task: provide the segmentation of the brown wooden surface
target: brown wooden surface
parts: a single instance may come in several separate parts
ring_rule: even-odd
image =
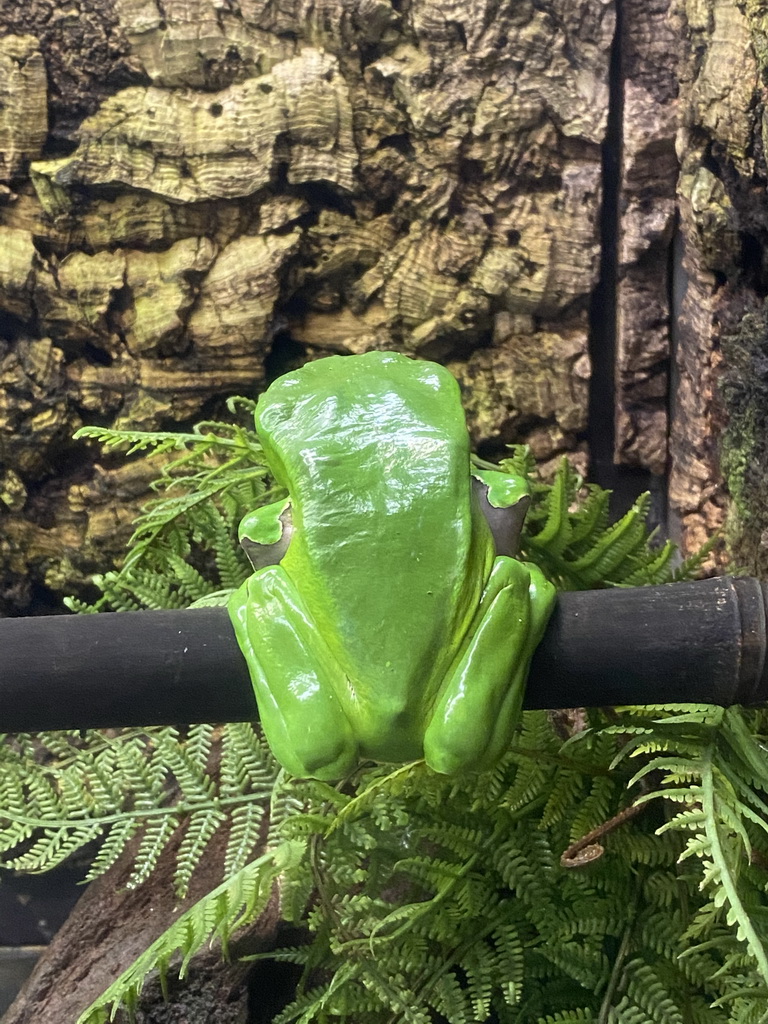
[[[307,357],[386,347],[448,362],[463,386],[474,441],[498,452],[505,442],[528,439],[543,463],[567,452],[582,468],[589,382],[588,307],[598,274],[601,153],[608,107],[608,61],[615,16],[611,4],[555,0],[539,3],[388,4],[387,0],[219,4],[209,0],[93,0],[61,10],[49,0],[20,5],[9,0],[0,6],[0,65],[13,100],[0,109],[0,147],[8,155],[0,172],[0,334],[0,499],[5,505],[0,550],[0,605],[12,611],[49,604],[121,555],[152,472],[141,459],[126,467],[69,438],[82,422],[154,428],[178,425],[220,408],[223,395],[256,392],[268,377]]]

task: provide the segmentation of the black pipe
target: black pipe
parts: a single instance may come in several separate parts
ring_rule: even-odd
[[[0,730],[7,732],[252,720],[258,716],[247,669],[237,646],[227,614],[223,607],[190,610],[0,619]],[[766,663],[766,588],[754,578],[724,578],[654,587],[563,593],[533,660],[525,704],[529,708],[682,702],[748,705],[768,699]]]

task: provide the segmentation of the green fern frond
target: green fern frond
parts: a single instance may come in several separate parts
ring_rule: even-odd
[[[26,852],[5,860],[3,865],[9,869],[33,874],[50,870],[67,860],[73,853],[87,845],[101,834],[101,829],[97,824],[88,823],[77,825],[65,825],[47,832],[36,840]]]
[[[546,829],[556,824],[569,814],[574,806],[579,802],[585,786],[585,778],[583,773],[570,766],[557,768],[550,781],[548,798],[542,813],[539,827]]]
[[[533,503],[520,541],[523,557],[535,562],[564,589],[584,589],[597,586],[629,586],[669,582],[674,578],[689,578],[695,568],[693,563],[681,567],[675,572],[671,567],[675,552],[674,546],[666,543],[659,548],[645,525],[651,495],[641,495],[630,510],[612,526],[607,524],[609,492],[591,485],[580,494],[582,482],[569,462],[564,457],[551,487],[533,487]]]
[[[75,611],[134,610],[140,608],[185,607],[218,589],[234,590],[252,570],[236,540],[237,523],[246,513],[276,496],[270,489],[261,448],[252,426],[210,421],[187,433],[175,433],[110,430],[98,427],[84,427],[76,437],[94,439],[111,448],[125,447],[128,455],[160,456],[160,474],[152,487],[159,496],[149,501],[136,521],[128,553],[121,570],[93,578],[104,594],[93,606],[72,598],[67,603]],[[252,418],[253,402],[244,398],[231,402],[231,410]],[[189,562],[192,551],[202,554],[205,566]]]
[[[136,856],[128,886],[133,889],[143,884],[154,870],[163,852],[173,837],[175,832],[179,825],[181,819],[175,814],[171,814],[149,822],[145,829],[139,849]]]
[[[577,476],[568,460],[564,456],[552,486],[545,498],[546,517],[540,530],[529,538],[530,543],[537,548],[545,550],[548,556],[556,558],[562,555],[571,540],[572,534],[572,526],[568,513],[577,488]]]
[[[537,1024],[593,1024],[595,1018],[592,1012],[589,1008],[579,1008],[574,1010],[550,1014],[538,1018]]]
[[[468,993],[461,985],[454,971],[447,971],[438,977],[434,985],[432,1000],[437,1012],[451,1024],[472,1024],[477,1018],[470,1005]]]
[[[612,816],[618,809],[611,803],[615,798],[615,787],[612,780],[606,776],[597,776],[592,781],[588,795],[580,800],[579,811],[571,821],[571,841],[576,841]]]
[[[224,862],[224,875],[228,876],[240,870],[248,861],[262,838],[264,815],[264,807],[257,803],[248,803],[236,806],[231,816]]]
[[[626,990],[628,999],[641,1009],[654,1024],[686,1024],[683,1012],[680,1007],[672,997],[664,980],[654,968],[640,959],[634,959],[627,963],[624,971],[628,976]]]
[[[109,830],[107,835],[98,852],[94,858],[85,877],[85,881],[91,881],[103,874],[115,863],[127,847],[129,842],[140,828],[140,822],[136,819],[126,819],[113,825]]]
[[[609,514],[610,492],[595,485],[589,485],[586,489],[586,496],[577,513],[573,516],[570,543],[575,553],[581,553],[581,547],[585,545],[589,547],[596,537],[603,535],[609,525]]]

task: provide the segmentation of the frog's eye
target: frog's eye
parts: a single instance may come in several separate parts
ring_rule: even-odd
[[[506,555],[510,557],[516,557],[518,551],[520,538],[526,514],[530,505],[530,496],[524,495],[513,504],[505,507],[495,507],[488,501],[488,486],[476,478],[472,478],[472,484],[482,512],[488,523],[493,537],[497,555]]]
[[[280,535],[276,541],[265,543],[258,539],[259,530],[253,531],[254,536],[249,536],[247,527],[240,532],[240,543],[254,569],[259,570],[267,566],[278,564],[286,553],[293,533],[293,529],[291,508],[288,503],[278,517],[278,524],[282,527]]]

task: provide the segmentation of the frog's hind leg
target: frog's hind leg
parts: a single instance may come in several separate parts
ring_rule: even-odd
[[[291,580],[281,566],[272,566],[254,574],[230,599],[229,607],[238,641],[248,662],[264,732],[278,761],[292,774],[336,781],[355,767],[358,759],[357,744],[340,700],[346,688],[346,679],[334,661]]]
[[[451,775],[463,770],[481,770],[492,765],[509,742],[520,717],[526,679],[531,658],[544,630],[554,601],[555,591],[536,566],[500,555],[495,562],[468,639],[458,657],[435,706],[424,740],[425,761],[437,771]]]

